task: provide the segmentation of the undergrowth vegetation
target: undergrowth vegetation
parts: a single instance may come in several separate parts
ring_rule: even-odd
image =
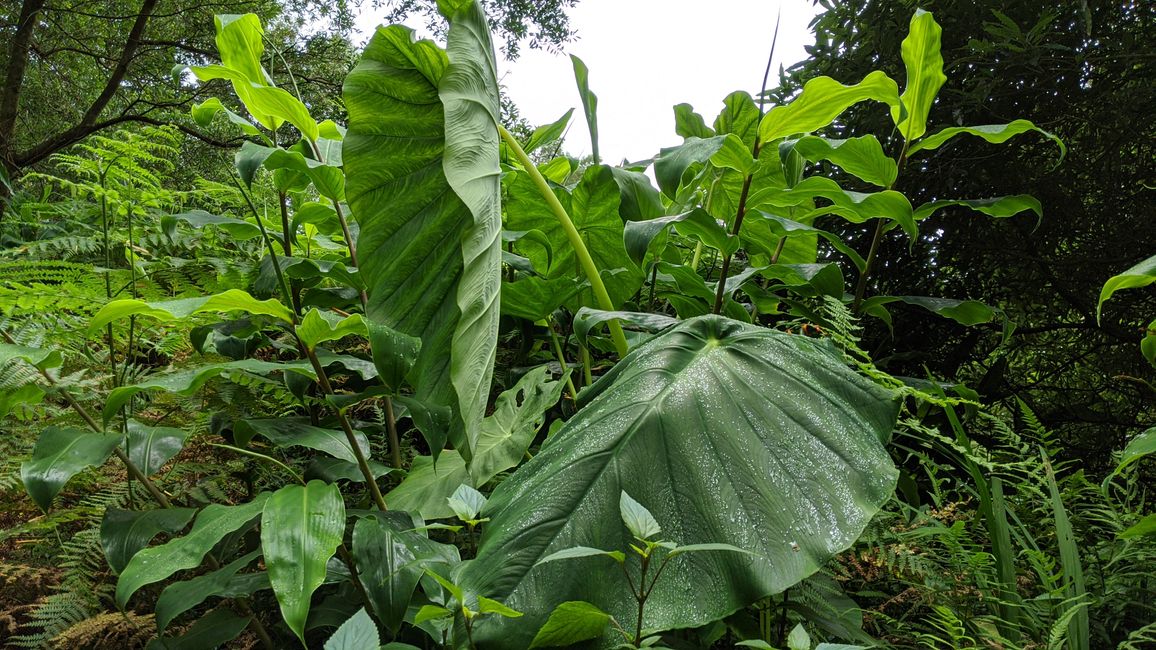
[[[915,244],[923,222],[942,209],[970,209],[977,219],[1046,218],[1042,204],[1029,195],[944,197],[915,206],[898,188],[920,183],[918,159],[960,137],[1013,146],[1031,137],[1053,144],[1055,166],[1067,154],[1063,141],[1025,119],[971,127],[927,123],[944,77],[940,27],[929,12],[915,11],[902,50],[905,79],[874,71],[850,86],[819,76],[784,104],[739,90],[712,123],[685,104],[675,107],[678,142],[644,162],[607,166],[598,157],[596,73],[574,58],[575,76],[595,155],[583,162],[558,152],[573,112],[526,133],[503,126],[493,45],[478,2],[438,2],[449,26],[444,48],[399,26],[379,28],[343,85],[347,124],[315,120],[297,95],[273,84],[263,65],[262,25],[254,14],[217,16],[217,62],[176,71],[219,93],[193,108],[193,120],[235,130],[245,143],[219,160],[219,176],[179,187],[183,134],[152,126],[90,138],[18,182],[0,221],[0,639],[19,648],[518,648],[547,647],[864,649],[869,648],[1139,649],[1156,645],[1156,524],[1150,484],[1156,428],[1132,437],[1104,477],[1085,474],[1022,400],[986,403],[974,388],[933,376],[897,377],[876,366],[860,337],[869,318],[894,328],[892,309],[922,309],[967,328],[1016,329],[998,306],[952,296],[871,295],[873,276],[898,272],[875,259],[881,240],[898,232]],[[821,135],[847,108],[864,103],[891,115],[892,131],[838,139]],[[1107,281],[1099,303],[1156,281],[1156,257]],[[868,224],[874,239],[858,251],[824,224]],[[1149,328],[1138,352],[1156,364],[1156,336]]]

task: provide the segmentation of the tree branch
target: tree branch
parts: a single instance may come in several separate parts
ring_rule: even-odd
[[[0,163],[10,170],[15,168],[11,156],[11,151],[21,89],[28,60],[31,39],[37,23],[36,16],[44,6],[45,0],[24,0],[12,40],[5,72],[3,89],[0,93]]]

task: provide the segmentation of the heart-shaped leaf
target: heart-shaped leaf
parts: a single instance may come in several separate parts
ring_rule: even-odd
[[[751,553],[687,553],[674,560],[650,596],[644,628],[665,629],[703,625],[769,594],[777,593],[816,571],[829,557],[850,545],[893,490],[897,473],[883,444],[894,426],[899,406],[889,392],[850,371],[832,344],[708,315],[682,323],[640,346],[580,397],[584,405],[547,446],[495,489],[482,516],[490,516],[477,556],[459,579],[468,589],[497,598],[526,615],[527,621],[516,626],[486,621],[474,632],[480,648],[527,645],[555,605],[565,601],[586,600],[621,620],[633,620],[637,606],[623,583],[591,576],[603,575],[605,559],[590,557],[531,568],[544,557],[574,545],[625,550],[632,539],[618,517],[622,490],[648,506],[667,539],[678,544],[728,544]],[[691,594],[709,594],[709,598],[687,598]]]

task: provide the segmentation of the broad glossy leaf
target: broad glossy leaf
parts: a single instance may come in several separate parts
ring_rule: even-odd
[[[660,313],[646,313],[619,311],[606,311],[582,307],[574,317],[573,326],[574,334],[580,345],[586,346],[589,332],[602,324],[614,320],[622,321],[626,324],[635,325],[646,331],[655,332],[665,329],[677,323],[678,319]]]
[[[941,38],[942,30],[931,14],[917,8],[909,24],[909,33],[901,43],[901,53],[906,69],[906,78],[904,91],[900,97],[903,106],[892,106],[892,117],[899,131],[907,142],[912,142],[926,133],[927,116],[939,90],[946,81],[946,76],[943,71],[943,59],[941,53]]]
[[[1140,344],[1142,355],[1152,366],[1156,367],[1156,319],[1148,325],[1145,335]],[[0,409],[1,414],[4,409]]]
[[[884,153],[881,145],[874,135],[844,139],[832,139],[815,136],[805,136],[796,140],[788,140],[781,143],[779,149],[781,159],[787,164],[791,151],[796,152],[807,160],[814,162],[826,160],[838,166],[848,173],[864,181],[881,187],[890,188],[897,178],[898,172],[897,163]]]
[[[898,405],[890,393],[849,370],[832,344],[711,316],[686,321],[639,347],[581,396],[582,408],[542,450],[496,488],[483,515],[491,515],[475,561],[468,564],[459,581],[469,589],[494,597],[527,614],[521,625],[481,624],[474,634],[482,648],[525,644],[557,603],[584,599],[625,621],[635,615],[636,603],[617,581],[589,579],[601,572],[596,559],[555,562],[531,570],[535,563],[554,552],[577,545],[625,548],[631,537],[618,522],[618,498],[623,489],[648,505],[657,521],[677,544],[727,543],[755,554],[698,553],[679,556],[657,584],[648,604],[644,628],[665,629],[701,625],[800,581],[853,542],[894,488],[897,473],[883,444],[895,424]]]
[[[341,543],[345,526],[345,506],[338,486],[311,480],[306,486],[292,485],[280,489],[267,500],[261,515],[261,545],[268,574],[284,620],[291,630],[304,642],[304,629],[313,592],[322,584],[326,575],[326,565]]]
[[[122,510],[108,507],[105,512],[101,526],[101,541],[105,556],[114,572],[121,572],[136,553],[147,546],[156,535],[162,532],[173,533],[184,528],[197,512],[192,508],[171,508],[142,511]]]
[[[327,482],[335,482],[339,480],[348,480],[354,482],[365,483],[365,478],[357,463],[330,458],[319,457],[312,460],[306,470],[304,476],[306,480],[318,479]],[[375,478],[380,478],[391,473],[393,469],[369,458],[367,462]]]
[[[214,571],[188,580],[171,584],[164,589],[155,604],[156,621],[158,630],[163,631],[177,616],[199,605],[207,599],[227,591],[230,583],[238,572],[250,565],[260,555],[260,551],[253,551]]]
[[[597,638],[603,635],[610,622],[610,615],[591,604],[583,601],[570,601],[559,604],[551,613],[545,624],[540,628],[531,643],[530,648],[565,646],[570,646],[579,642]]]
[[[121,573],[116,587],[116,601],[119,608],[124,608],[133,594],[143,586],[163,580],[177,572],[198,566],[209,551],[228,534],[234,532],[260,515],[269,494],[261,493],[250,502],[234,506],[214,504],[205,507],[197,516],[190,533],[159,546],[146,548],[135,554]]]
[[[411,547],[404,542],[404,536],[417,534],[400,532],[377,518],[362,518],[355,524],[352,541],[352,551],[359,571],[359,575],[369,597],[370,604],[380,620],[394,633],[400,628],[414,591],[423,573],[422,567],[412,563],[417,559]]]
[[[100,309],[89,324],[88,330],[90,334],[97,331],[110,322],[131,316],[146,316],[168,322],[183,319],[197,313],[210,312],[228,312],[239,311],[254,315],[269,315],[288,324],[292,319],[290,311],[276,299],[258,300],[246,292],[238,289],[232,289],[216,295],[165,301],[147,302],[135,299],[113,300]]]
[[[571,108],[555,122],[538,127],[532,133],[523,149],[528,154],[544,146],[558,141],[563,135],[569,125],[574,109]]]
[[[828,77],[818,77],[807,82],[798,96],[786,105],[776,107],[767,112],[759,127],[759,136],[765,144],[789,135],[811,132],[831,124],[846,108],[863,101],[874,100],[894,107],[899,105],[898,85],[883,72],[878,70],[870,73],[858,84],[844,85]]]
[[[240,176],[250,187],[258,170],[263,167],[271,171],[286,170],[303,175],[309,179],[320,194],[338,202],[345,200],[345,177],[340,168],[312,158],[313,152],[307,157],[301,150],[307,148],[298,146],[288,149],[259,145],[246,141],[235,155],[235,163]]]
[[[1119,533],[1118,537],[1122,539],[1128,539],[1146,536],[1156,536],[1156,513],[1143,517],[1138,523]]]
[[[131,461],[148,477],[156,473],[183,448],[188,431],[183,429],[170,427],[149,426],[134,420],[128,420],[128,432],[125,442],[126,451]]]
[[[556,561],[590,557],[604,557],[612,559],[620,564],[625,561],[625,554],[621,551],[609,551],[593,547],[579,546],[574,546],[551,554],[538,561],[536,565],[544,564]]]
[[[324,644],[324,650],[377,650],[381,644],[376,624],[363,607],[352,617],[340,626],[337,630]]]
[[[186,212],[161,216],[161,229],[170,237],[175,236],[177,222],[182,221],[195,228],[200,229],[210,225],[219,228],[232,238],[240,241],[244,241],[260,236],[260,230],[256,224],[237,218],[211,214],[202,210],[193,210]]]
[[[778,215],[758,210],[747,212],[741,234],[742,239],[762,250],[765,255],[772,255],[777,248],[779,238],[788,237],[788,247],[790,241],[805,238],[823,237],[834,248],[848,257],[858,270],[862,271],[866,261],[853,249],[845,244],[839,235]],[[813,262],[815,258],[813,254],[807,262]],[[781,256],[782,261],[789,261]]]
[[[620,215],[621,193],[610,167],[603,165],[595,165],[588,168],[571,194],[561,187],[553,188],[583,240],[597,268],[601,270],[612,303],[621,304],[640,287],[644,276],[626,254],[623,237],[624,224]],[[545,253],[539,245],[519,246],[519,251],[531,260],[536,268],[549,268],[548,279],[581,277],[577,257],[562,226],[549,210],[537,189],[527,174],[519,174],[509,186],[509,197],[506,206],[508,228],[520,231],[539,230],[550,240],[553,253],[552,264],[547,264]],[[593,299],[587,291],[580,298],[582,304],[593,304]],[[608,275],[607,273],[620,268],[626,271]]]
[[[535,322],[547,318],[560,306],[570,301],[584,289],[589,288],[589,281],[579,280],[572,276],[561,276],[551,279],[531,277],[512,282],[503,282],[501,304],[502,313]]]
[[[355,463],[357,459],[343,431],[314,426],[302,419],[292,418],[238,420],[235,424],[235,433],[239,444],[246,444],[256,435],[261,435],[278,447],[300,446],[320,451],[340,460]],[[368,440],[360,431],[354,431],[361,451],[368,458],[370,450]]]
[[[1023,119],[1018,119],[1006,124],[985,125],[965,127],[950,127],[928,136],[917,142],[908,149],[909,156],[919,151],[937,148],[951,139],[958,135],[965,134],[979,137],[990,143],[997,144],[1003,143],[1017,135],[1032,131],[1038,132],[1054,142],[1060,148],[1061,161],[1066,154],[1066,147],[1060,138],[1035,126],[1031,121]]]
[[[145,381],[132,385],[119,387],[110,392],[102,413],[106,424],[117,414],[122,406],[137,393],[148,390],[162,390],[188,396],[194,393],[209,380],[223,374],[236,371],[264,375],[276,372],[291,372],[313,379],[317,378],[309,361],[301,361],[282,363],[267,362],[254,359],[236,361],[206,365],[176,372],[156,375]]]
[[[887,219],[896,223],[911,237],[915,238],[918,234],[911,204],[903,194],[890,190],[871,193],[864,193],[846,190],[827,177],[813,176],[804,179],[790,189],[771,187],[751,192],[748,205],[754,209],[778,208],[800,206],[817,198],[827,199],[831,205],[810,210],[802,220],[807,221],[822,214],[836,214],[853,223],[858,223],[877,218]]]
[[[149,642],[146,650],[201,650],[222,646],[237,637],[249,624],[251,617],[241,617],[234,613],[227,607],[220,607],[210,612],[196,622],[188,630],[178,637],[158,637]]]
[[[732,134],[738,137],[748,150],[753,150],[754,144],[762,115],[758,106],[751,95],[744,91],[734,91],[723,100],[724,107],[716,118],[713,124],[714,129],[719,135]]]
[[[738,248],[738,239],[729,234],[719,222],[703,209],[697,208],[681,214],[640,221],[630,221],[625,224],[624,235],[624,244],[628,253],[636,265],[642,265],[652,243],[660,233],[672,227],[684,236],[696,238],[705,245],[720,251],[724,254],[732,254]]]
[[[1110,278],[1102,287],[1097,306],[1097,321],[1099,321],[1102,305],[1118,291],[1128,289],[1142,288],[1156,282],[1156,255],[1142,261],[1125,271]]]
[[[486,497],[468,484],[461,484],[448,499],[447,503],[458,519],[467,522],[477,519],[479,513],[486,503]]]
[[[261,59],[264,50],[263,43],[263,28],[259,18],[255,13],[215,15],[214,19],[216,36],[215,40],[222,64],[238,72],[251,82],[261,84],[268,84],[272,82],[262,66]]]
[[[466,459],[470,458],[479,435],[479,425],[486,413],[496,352],[500,308],[502,216],[498,126],[500,113],[495,55],[484,11],[478,0],[467,0],[449,17],[451,25],[447,41],[448,68],[439,85],[438,92],[445,111],[445,152],[442,165],[448,183],[473,216],[472,222],[460,235],[460,254],[464,263],[456,294],[457,306],[461,315],[452,338],[449,377],[457,396],[455,415],[465,428],[465,441],[455,440],[455,445]]]
[[[268,142],[267,137],[254,125],[248,120],[225,107],[218,98],[212,97],[191,107],[191,116],[196,123],[203,127],[208,127],[218,113],[224,113],[229,122],[239,127],[242,133],[249,136],[259,137]]]
[[[298,129],[308,140],[316,140],[319,135],[317,124],[301,101],[283,89],[271,86],[255,84],[234,69],[220,65],[190,66],[190,68],[199,80],[225,79],[231,81],[238,97],[257,121],[270,130],[277,130],[283,122],[288,122]]]
[[[482,431],[474,460],[468,470],[460,455],[453,451],[444,451],[435,464],[429,457],[417,456],[405,480],[385,497],[391,509],[419,512],[426,519],[450,518],[455,515],[445,500],[462,484],[481,487],[498,474],[518,465],[545,420],[545,413],[557,403],[564,387],[563,381],[549,381],[548,367],[542,366],[525,374],[514,387],[502,393],[495,402],[494,413],[482,421]]]
[[[44,349],[4,343],[0,343],[0,369],[15,360],[21,360],[39,369],[43,370],[58,367],[62,364],[63,359],[59,351],[50,349]]]
[[[88,467],[102,465],[123,439],[118,435],[104,435],[73,428],[50,426],[43,430],[34,448],[31,458],[20,465],[21,480],[28,494],[41,509],[48,512],[54,498],[71,478]]]
[[[343,147],[349,203],[361,229],[359,244],[361,271],[369,291],[369,319],[423,341],[409,378],[420,400],[454,407],[456,444],[469,456],[466,428],[473,429],[482,416],[495,348],[500,280],[500,217],[497,211],[498,174],[496,125],[482,126],[497,106],[496,86],[470,76],[493,68],[487,33],[479,13],[471,10],[450,34],[456,72],[449,74],[450,59],[430,41],[413,42],[410,30],[397,26],[377,30],[358,65],[347,78],[343,92],[351,123]]]
[[[997,314],[996,310],[981,302],[973,300],[961,300],[916,296],[876,296],[868,299],[862,305],[863,312],[867,312],[891,303],[900,302],[920,307],[965,326],[972,326],[990,322],[996,318]]]
[[[673,106],[675,118],[675,132],[684,139],[694,137],[704,139],[713,137],[715,133],[705,122],[703,116],[697,113],[690,104],[683,103]]]
[[[680,145],[661,149],[653,164],[655,177],[662,192],[672,199],[678,196],[680,188],[686,180],[687,172],[697,165],[701,166],[721,149],[726,139],[726,134],[707,138],[689,137]]]
[[[964,200],[942,200],[925,203],[914,210],[914,217],[916,221],[926,219],[940,209],[950,206],[962,206],[995,218],[1005,218],[1029,211],[1034,212],[1038,218],[1042,217],[1043,211],[1041,203],[1031,195],[1011,195],[986,199]]]
[[[581,103],[591,139],[592,155],[595,164],[599,164],[601,160],[599,153],[599,142],[597,120],[597,111],[598,99],[596,94],[589,88],[589,70],[585,63],[575,55],[571,54],[570,56]]]
[[[421,346],[421,340],[393,329],[383,324],[370,322],[368,326],[368,332],[374,364],[378,371],[379,378],[386,388],[395,393],[401,390],[406,376],[418,358]]]
[[[366,322],[361,314],[351,314],[344,317],[334,312],[312,309],[305,314],[296,329],[298,336],[308,349],[312,350],[320,343],[338,340],[350,335],[368,337],[369,333]]]
[[[619,212],[621,218],[628,221],[650,219],[662,216],[667,213],[658,190],[651,184],[649,177],[642,173],[618,167],[610,167],[611,174],[620,191],[620,199]]]
[[[1114,476],[1118,474],[1131,464],[1149,455],[1156,454],[1156,427],[1148,429],[1129,441],[1122,453],[1120,460],[1110,476]]]

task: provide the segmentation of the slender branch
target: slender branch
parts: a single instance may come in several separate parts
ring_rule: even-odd
[[[602,310],[611,311],[616,309],[608,293],[597,268],[581,236],[564,208],[558,200],[542,175],[514,137],[504,127],[498,126],[501,136],[527,172],[563,229],[571,245],[592,288],[595,298]],[[611,320],[608,324],[616,350],[620,358],[626,356],[628,347],[621,325],[615,320]]]
[[[756,122],[756,132],[752,149],[752,156],[757,166],[760,155],[761,141],[757,127],[762,122],[765,106],[766,87],[768,82],[777,43],[777,38],[781,21],[781,5],[777,19],[759,96],[759,118]],[[741,192],[732,233],[737,239],[746,211],[746,205],[753,179],[753,172],[745,177]],[[722,308],[726,282],[729,272],[732,256],[729,252],[724,258],[718,282],[713,310],[713,314],[719,314]]]

